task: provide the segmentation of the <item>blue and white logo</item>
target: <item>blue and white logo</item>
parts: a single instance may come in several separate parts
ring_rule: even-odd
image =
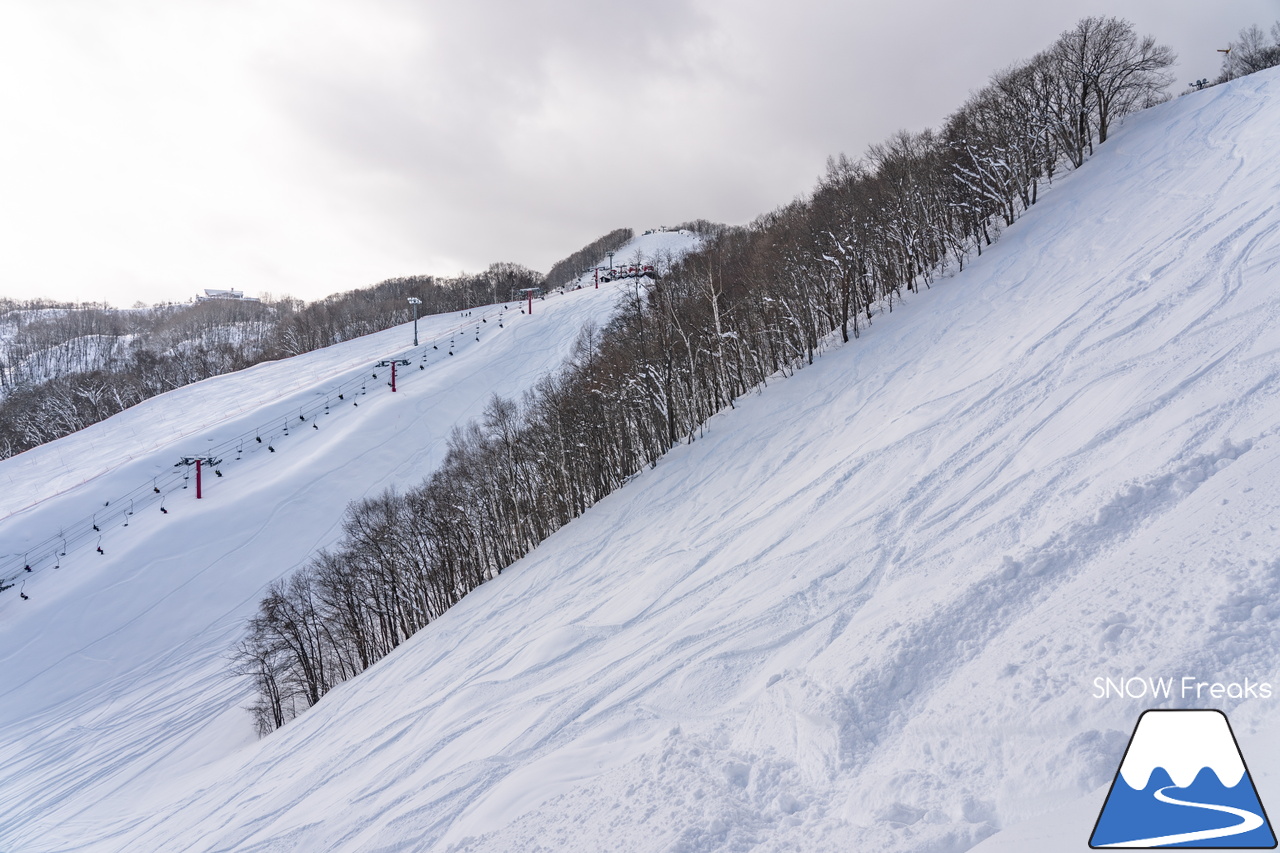
[[[1275,849],[1277,842],[1225,714],[1215,710],[1148,710],[1140,717],[1090,839],[1090,848],[1162,848],[1166,847]]]

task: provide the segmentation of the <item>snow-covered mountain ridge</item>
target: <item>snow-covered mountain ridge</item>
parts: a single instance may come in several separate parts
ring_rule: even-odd
[[[1280,269],[1280,164],[1273,155],[1280,76],[1272,70],[1138,114],[970,269],[901,304],[852,343],[712,420],[704,439],[674,451],[366,672],[273,736],[247,745],[231,737],[187,741],[104,792],[60,769],[61,753],[5,721],[6,764],[37,755],[2,783],[12,799],[40,797],[46,780],[63,786],[0,836],[0,845],[39,850],[890,850],[1082,850],[1143,701],[1093,698],[1094,677],[1186,673],[1211,681],[1277,680],[1280,509],[1280,299],[1273,286]],[[1223,700],[1263,802],[1280,799],[1280,718],[1273,701]],[[149,753],[155,704],[136,691],[136,707],[57,721],[103,737],[100,720],[111,719],[112,752]],[[159,672],[157,684],[189,676]]]

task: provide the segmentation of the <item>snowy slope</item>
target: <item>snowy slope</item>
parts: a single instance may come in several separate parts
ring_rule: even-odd
[[[152,748],[150,723],[175,680],[210,680],[184,693],[223,703],[236,688],[197,668],[156,669],[157,701],[140,693],[111,716],[50,721],[114,743],[101,756],[137,751],[136,780],[102,798],[77,754],[39,742],[40,718],[2,759],[26,764],[3,780],[7,801],[48,800],[0,830],[0,850],[711,850],[1082,851],[1133,724],[1151,699],[1094,698],[1095,677],[1191,676],[1207,682],[1280,681],[1280,324],[1280,163],[1272,152],[1280,121],[1280,74],[1271,71],[1187,97],[1135,117],[972,267],[882,317],[857,341],[714,419],[704,440],[676,450],[382,661],[271,737],[218,754],[226,739],[173,737],[168,756]],[[1280,698],[1160,701],[1159,705],[1226,709],[1263,803],[1280,803]],[[244,726],[230,711],[220,727]]]
[[[53,826],[70,824],[81,809],[116,795],[130,802],[140,791],[168,784],[168,775],[254,741],[243,686],[226,679],[226,656],[266,585],[336,538],[346,502],[391,486],[413,486],[440,462],[452,426],[479,415],[490,394],[517,395],[568,356],[584,323],[603,323],[612,314],[622,283],[547,296],[528,317],[516,302],[419,320],[420,347],[413,349],[411,324],[301,356],[201,382],[157,397],[89,429],[0,463],[0,577],[17,584],[0,598],[0,850],[28,849]],[[204,499],[196,503],[194,484],[174,462],[196,455],[221,458],[221,478],[204,471]],[[392,395],[387,369],[372,365],[391,356],[408,358]],[[668,241],[636,241],[645,254],[673,248]],[[688,234],[677,252],[697,242]]]

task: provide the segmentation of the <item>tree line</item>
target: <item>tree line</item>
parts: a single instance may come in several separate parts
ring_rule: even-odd
[[[416,276],[397,278],[308,303],[288,297],[252,302],[217,299],[208,301],[117,309],[105,305],[0,299],[0,460],[86,427],[159,394],[200,380],[246,368],[261,362],[293,356],[392,327],[412,319],[409,295],[421,299],[421,315],[459,311],[508,299],[516,289],[542,285],[544,276],[517,263],[493,263],[484,272],[447,278]]]
[[[262,734],[279,727],[318,701],[332,687],[364,670],[565,524],[681,442],[696,440],[708,418],[751,390],[811,363],[837,332],[846,343],[907,293],[926,287],[944,270],[961,268],[1029,208],[1058,169],[1078,168],[1124,115],[1165,99],[1172,53],[1117,18],[1085,18],[1033,59],[997,73],[937,129],[894,135],[857,161],[834,157],[810,194],[741,228],[704,225],[705,248],[684,258],[657,282],[629,282],[618,314],[604,327],[584,329],[570,360],[555,374],[542,379],[518,401],[492,397],[480,419],[454,430],[441,468],[406,493],[392,491],[348,505],[341,540],[271,586],[234,652],[234,672],[251,679],[257,691],[251,711]]]
[[[1224,56],[1220,73],[1214,83],[1219,84],[1243,76],[1280,65],[1280,19],[1271,25],[1269,36],[1256,24],[1243,28],[1235,40],[1229,43]]]
[[[603,258],[611,252],[615,252],[634,237],[634,231],[628,227],[611,231],[551,267],[546,276],[545,286],[549,288],[561,287],[572,281],[585,271],[595,266]]]

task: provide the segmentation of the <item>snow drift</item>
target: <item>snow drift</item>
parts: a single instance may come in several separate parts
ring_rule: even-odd
[[[532,317],[515,302],[420,319],[417,349],[410,324],[301,356],[200,382],[147,401],[89,429],[0,462],[0,577],[16,584],[0,597],[0,850],[47,845],[50,827],[76,827],[76,814],[98,803],[131,803],[140,791],[168,785],[169,772],[202,763],[254,741],[246,686],[227,676],[227,655],[267,585],[337,538],[346,502],[387,488],[414,485],[439,464],[453,426],[479,415],[491,394],[518,395],[569,355],[584,325],[609,319],[623,285],[586,286],[536,300]],[[634,240],[626,249],[656,259],[687,252],[699,239],[690,234],[668,233]],[[221,459],[222,477],[204,469],[204,500],[195,501],[194,470],[174,463],[196,456]],[[406,358],[391,394],[389,369],[377,362]],[[79,847],[88,833],[72,828],[70,846]]]
[[[162,711],[175,683],[230,712],[235,689],[207,668],[153,667],[155,699],[136,689],[124,708],[65,700],[20,727],[6,705],[5,757],[7,802],[44,798],[0,831],[0,845],[35,850],[851,850],[926,851],[1083,850],[1136,717],[1152,700],[1093,698],[1096,676],[1193,675],[1209,681],[1276,680],[1280,606],[1280,414],[1279,163],[1274,156],[1280,76],[1273,70],[1136,115],[976,264],[882,316],[860,339],[713,419],[704,440],[678,448],[367,672],[271,737],[225,750],[235,738],[184,740],[182,714]],[[1280,801],[1275,701],[1222,698],[1263,802]],[[105,792],[64,733],[42,744],[43,725],[111,741],[106,754],[139,754]],[[40,622],[25,620],[25,636],[6,630],[7,646],[45,664],[78,655],[40,651]],[[330,452],[358,466],[362,445],[353,439]]]

